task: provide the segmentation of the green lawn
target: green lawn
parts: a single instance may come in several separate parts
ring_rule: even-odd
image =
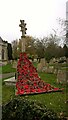
[[[23,97],[28,99],[31,100],[36,100],[37,102],[41,102],[41,103],[46,105],[47,107],[52,109],[59,114],[61,112],[65,113],[63,114],[67,116],[68,115],[67,108],[66,110],[67,106],[66,99],[68,102],[68,87],[66,87],[66,85],[57,84],[56,81],[56,75],[52,74],[39,73],[39,75],[41,78],[43,80],[48,83],[49,83],[54,86],[57,87],[63,88],[65,89],[61,92],[55,92],[42,94],[32,95],[25,96],[21,96],[23,99]],[[2,103],[4,104],[8,102],[8,101],[14,97],[15,97],[15,87],[13,86],[7,86],[4,84],[2,85],[2,89],[1,91],[1,86],[0,89],[0,93],[2,92]],[[13,69],[11,65],[7,64],[9,65],[3,66],[2,70],[4,74],[5,73],[12,72],[14,71],[14,73],[16,69]],[[34,63],[34,66],[37,67],[37,64]],[[2,81],[1,83],[1,79],[0,81],[0,85],[1,85]],[[2,82],[3,80],[4,80],[3,78]],[[17,97],[19,97],[18,95]],[[0,100],[1,102],[1,98]]]
[[[2,88],[2,103],[4,103],[8,102],[11,98],[15,96],[15,87],[13,86],[9,86],[3,85]]]
[[[14,68],[12,68],[12,64],[8,64],[1,67],[0,65],[0,74],[3,73],[1,74],[6,73],[15,72],[17,70]]]
[[[2,66],[0,66],[0,75],[2,72]]]
[[[56,84],[56,76],[53,74],[51,74],[39,73],[39,75],[41,78],[42,79],[46,82],[51,84],[52,85],[56,86],[54,87],[59,87],[63,88],[64,87],[64,91],[62,92],[55,92],[42,94],[32,95],[25,96],[21,96],[23,99],[23,97],[28,99],[31,100],[36,100],[37,102],[41,102],[41,103],[46,105],[47,107],[52,109],[59,114],[61,112],[63,112],[65,116],[66,115],[68,114],[66,107],[68,106],[66,104],[67,94],[66,90],[68,91],[66,88],[65,84],[64,86],[60,85]],[[11,87],[3,85],[2,88],[2,100],[3,104],[7,102],[14,97],[15,97],[15,87],[12,87],[11,85]]]
[[[13,69],[12,64],[6,64],[8,65],[0,66],[0,74],[8,73],[12,72],[16,72],[16,68],[14,68]],[[37,67],[37,63],[33,63],[35,67]]]
[[[0,79],[0,104],[2,104],[2,79]]]

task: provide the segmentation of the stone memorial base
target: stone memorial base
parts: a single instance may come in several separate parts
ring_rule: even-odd
[[[14,86],[16,85],[16,82],[15,77],[10,78],[5,80],[4,79],[5,85]]]

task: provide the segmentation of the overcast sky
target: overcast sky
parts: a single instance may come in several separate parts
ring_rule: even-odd
[[[21,37],[20,26],[19,28],[20,20],[20,19],[25,20],[25,23],[27,23],[27,35],[30,35],[34,37],[43,37],[49,35],[51,32],[52,34],[52,29],[57,29],[58,25],[58,23],[56,19],[61,18],[61,19],[65,19],[66,17],[66,1],[68,0],[0,0],[0,35],[2,38],[3,39],[9,41],[7,42],[11,42],[12,40],[19,39]]]

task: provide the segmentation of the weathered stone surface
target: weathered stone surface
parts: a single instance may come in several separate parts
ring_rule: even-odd
[[[44,71],[45,67],[48,65],[45,59],[46,58],[42,58],[40,61],[40,62],[39,64],[38,62],[37,71],[40,72]]]
[[[5,41],[0,37],[0,61],[2,61],[3,62],[8,60],[7,47],[7,42]]]
[[[7,85],[12,86],[12,85],[15,86],[16,84],[16,82],[15,77],[14,77],[4,80],[6,86]]]
[[[54,71],[54,67],[52,66],[48,66],[50,67],[47,66],[45,67],[43,67],[42,72],[49,73],[53,73]]]
[[[54,71],[54,67],[53,66],[49,66],[48,69],[48,73],[53,73]]]
[[[37,62],[37,59],[34,59],[34,62]]]
[[[40,61],[40,63],[43,65],[41,66],[45,66],[46,63],[45,58],[42,58]]]
[[[14,60],[13,63],[13,68],[17,68],[17,61]]]
[[[57,77],[57,83],[68,83],[68,81],[67,77],[68,71],[60,70],[58,70]]]
[[[41,72],[43,68],[42,64],[40,63],[38,63],[37,70],[39,72]]]
[[[53,73],[57,75],[58,70],[56,69],[55,68]]]

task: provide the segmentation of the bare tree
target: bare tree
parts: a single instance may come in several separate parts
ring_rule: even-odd
[[[13,59],[17,59],[18,57],[18,40],[17,39],[13,41],[12,44],[12,53]]]

